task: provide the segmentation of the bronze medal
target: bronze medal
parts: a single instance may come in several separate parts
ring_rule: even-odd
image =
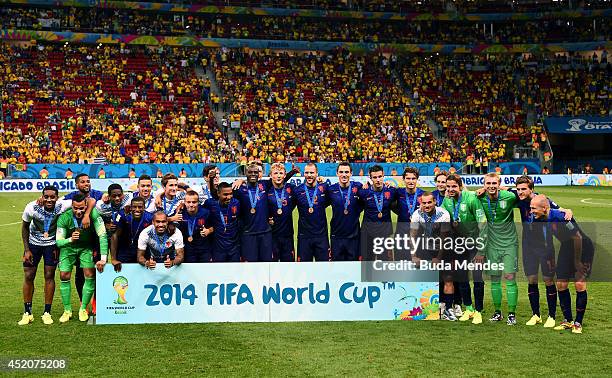
[[[255,208],[251,208],[250,212],[251,214],[255,214],[256,213],[256,209]]]
[[[381,211],[380,213],[379,211],[378,216],[379,219],[383,217],[383,215]]]
[[[314,211],[315,210],[311,207],[309,207],[308,212],[312,214]]]
[[[282,215],[283,211],[280,207],[277,211],[278,216],[279,215]]]
[[[48,238],[49,237],[49,233],[48,232],[44,232],[44,234],[43,234],[45,238]]]
[[[188,239],[189,242],[193,242],[193,237],[191,236],[189,236]]]
[[[344,214],[347,215],[349,214],[349,210],[348,209],[344,209]]]

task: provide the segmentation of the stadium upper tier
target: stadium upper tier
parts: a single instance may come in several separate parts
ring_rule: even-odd
[[[507,44],[606,41],[611,39],[610,17],[589,17],[581,18],[501,21],[490,24],[480,21],[462,21],[398,20],[358,19],[299,17],[279,17],[206,13],[176,13],[121,9],[67,7],[57,8],[37,8],[13,5],[1,8],[0,17],[3,28],[58,31],[146,35],[191,36],[207,38],[231,38],[277,40],[355,42],[458,44]]]

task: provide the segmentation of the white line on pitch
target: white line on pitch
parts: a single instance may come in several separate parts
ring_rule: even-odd
[[[8,226],[15,225],[22,223],[21,221],[17,222],[4,224],[0,224],[0,227],[4,226]]]
[[[609,203],[593,202],[588,201],[592,199],[593,198],[584,198],[586,199],[581,199],[580,202],[587,204],[593,205],[597,205],[612,206],[612,203]]]

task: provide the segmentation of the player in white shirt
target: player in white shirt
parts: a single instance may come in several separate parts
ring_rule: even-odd
[[[444,242],[446,237],[450,236],[451,228],[451,217],[447,210],[441,207],[436,206],[436,200],[434,196],[431,192],[423,192],[421,196],[420,208],[414,212],[411,218],[411,236],[413,239],[422,238],[416,253],[413,254],[412,259],[415,263],[419,264],[421,260],[427,260],[433,263],[441,263],[439,262],[454,264],[454,260],[450,257],[453,252],[444,250]],[[456,321],[457,319],[453,312],[449,311],[452,307],[454,292],[452,269],[449,270],[445,269],[440,271],[440,277],[441,287],[443,281],[443,289],[440,294],[440,300],[442,312],[441,317],[445,320]]]
[[[149,269],[155,269],[156,263],[164,263],[165,267],[169,268],[175,265],[180,265],[184,259],[184,245],[183,236],[178,228],[168,229],[168,217],[163,211],[159,211],[154,214],[153,220],[153,224],[144,229],[141,233],[138,240],[137,259],[139,263]]]
[[[33,322],[32,307],[32,300],[34,289],[34,282],[40,260],[44,259],[44,271],[45,283],[44,287],[45,301],[45,307],[42,319],[44,324],[52,324],[51,307],[55,290],[55,273],[58,262],[58,250],[55,241],[57,220],[59,215],[71,207],[72,201],[68,200],[59,200],[58,189],[52,186],[46,186],[42,192],[42,206],[36,201],[31,202],[25,207],[22,217],[22,238],[24,249],[23,256],[24,280],[23,284],[24,314],[18,324],[25,325]]]
[[[133,198],[140,197],[144,199],[145,203],[145,208],[144,210],[152,214],[157,211],[155,201],[155,197],[152,193],[152,178],[148,175],[141,175],[138,180],[137,187],[137,191],[133,192],[129,195],[126,195],[127,199],[127,204],[129,204]],[[162,190],[160,193],[164,191]]]

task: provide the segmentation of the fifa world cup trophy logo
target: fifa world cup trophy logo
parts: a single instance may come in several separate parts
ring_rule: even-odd
[[[121,276],[117,276],[113,281],[113,287],[116,292],[117,292],[118,296],[116,300],[113,302],[116,304],[126,304],[128,303],[125,297],[125,295],[128,289],[128,281],[125,277]]]

